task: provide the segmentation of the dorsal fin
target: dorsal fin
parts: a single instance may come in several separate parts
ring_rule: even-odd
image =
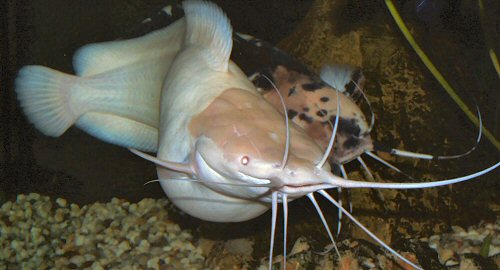
[[[202,1],[185,1],[183,4],[187,26],[185,40],[186,45],[195,45],[204,50],[204,57],[210,68],[217,71],[226,72],[228,69],[229,58],[232,50],[232,29],[229,20],[221,9],[213,3]]]
[[[152,32],[141,37],[131,39],[89,44],[78,49],[73,58],[73,64],[75,72],[78,76],[91,76],[124,66],[142,59],[146,59],[170,53],[175,54],[180,48],[185,29],[185,24],[184,19],[180,19],[169,26]]]

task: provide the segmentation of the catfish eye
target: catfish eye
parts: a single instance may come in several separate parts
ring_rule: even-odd
[[[246,165],[250,162],[250,158],[247,156],[243,156],[240,161],[242,165]]]

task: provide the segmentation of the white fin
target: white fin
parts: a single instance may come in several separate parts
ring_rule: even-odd
[[[143,123],[115,115],[95,112],[88,112],[78,119],[76,125],[83,130],[95,137],[106,142],[128,148],[133,148],[149,152],[157,152],[158,136],[158,129]]]
[[[345,86],[352,80],[352,73],[354,72],[355,68],[351,66],[347,65],[337,64],[332,64],[323,66],[320,72],[320,76],[322,80],[337,90],[341,92],[345,92],[346,90]]]
[[[131,64],[141,59],[155,57],[169,53],[175,54],[179,51],[185,32],[185,19],[180,19],[165,28],[154,31],[144,36],[132,39],[107,42],[90,44],[84,46],[75,53],[73,59],[73,64],[75,72],[78,76],[90,76],[98,74]],[[165,63],[165,65],[170,65],[170,63]]]
[[[199,48],[207,50],[203,55],[209,67],[216,71],[226,72],[228,69],[229,58],[232,50],[232,28],[228,19],[222,10],[216,5],[210,2],[198,1],[184,1],[183,4],[187,26],[186,31],[185,43],[188,45],[196,45],[201,47]]]
[[[77,113],[73,111],[69,103],[70,97],[69,89],[77,83],[78,78],[52,69],[41,66],[25,66],[20,70],[16,79],[16,87],[17,97],[29,121],[35,125],[41,132],[48,136],[57,137],[61,135],[75,122],[78,117]]]

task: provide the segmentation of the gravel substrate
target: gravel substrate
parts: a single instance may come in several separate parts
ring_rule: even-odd
[[[171,206],[166,199],[144,199],[136,204],[116,198],[107,203],[96,203],[80,207],[61,198],[55,200],[34,193],[27,195],[18,195],[15,202],[6,202],[0,208],[0,270],[13,269],[203,269],[267,269],[267,256],[262,258],[253,258],[253,247],[259,245],[252,237],[226,240],[212,240],[201,238],[194,242],[192,235],[168,219],[168,211]],[[433,261],[447,269],[498,269],[500,265],[500,220],[495,223],[484,223],[464,229],[457,226],[452,226],[453,232],[420,239],[404,240],[411,244],[401,252],[406,258],[419,263],[427,269],[435,269]],[[397,269],[395,261],[386,256],[394,257],[378,247],[363,240],[347,239],[338,243],[341,254],[342,267],[334,251],[324,255],[312,249],[308,237],[299,237],[288,254],[287,269],[358,269]],[[277,252],[273,260],[277,269],[282,269],[282,256]],[[411,269],[408,265],[403,269]]]
[[[199,248],[195,247],[191,241],[192,235],[167,219],[167,200],[144,199],[136,204],[114,198],[108,203],[96,203],[80,207],[75,204],[68,204],[65,199],[59,198],[54,202],[48,197],[33,193],[28,195],[18,195],[15,202],[5,202],[0,209],[0,269],[149,269],[202,269],[204,260]]]
[[[440,262],[451,269],[464,269],[464,263],[468,264],[466,256],[468,254],[478,255],[484,258],[494,257],[498,258],[500,253],[500,219],[495,223],[482,223],[477,226],[471,226],[466,230],[458,226],[452,226],[453,232],[440,235],[433,235],[428,239],[429,247],[437,251]],[[466,267],[469,269],[476,269],[469,266]]]

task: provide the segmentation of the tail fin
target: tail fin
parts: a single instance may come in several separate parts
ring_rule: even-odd
[[[183,4],[187,25],[185,43],[189,45],[199,45],[201,49],[206,49],[205,59],[210,67],[215,70],[224,72],[228,70],[228,65],[232,47],[232,28],[229,20],[221,9],[216,5],[212,3],[203,1],[184,1]]]
[[[25,66],[20,70],[16,79],[16,90],[18,99],[28,119],[43,133],[48,136],[57,137],[63,134],[70,126],[74,124],[78,117],[73,111],[70,106],[69,90],[71,86],[75,84],[76,77],[48,68],[41,66]]]

